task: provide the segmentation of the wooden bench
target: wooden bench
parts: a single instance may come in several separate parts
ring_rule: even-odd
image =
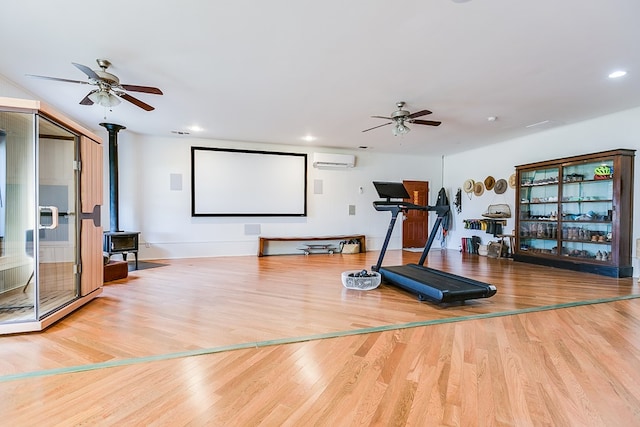
[[[260,257],[265,256],[264,252],[266,244],[270,241],[326,241],[337,240],[342,241],[357,240],[360,244],[360,252],[366,252],[366,240],[364,235],[340,235],[336,236],[292,237],[259,237],[259,241],[258,256]]]

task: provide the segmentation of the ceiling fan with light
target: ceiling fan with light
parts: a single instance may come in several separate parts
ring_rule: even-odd
[[[162,91],[158,88],[145,86],[122,84],[118,77],[106,71],[111,64],[107,59],[96,59],[101,70],[93,70],[87,66],[76,63],[71,63],[77,68],[88,76],[88,81],[75,80],[35,75],[28,75],[28,76],[64,82],[92,85],[96,87],[80,101],[80,105],[93,105],[94,103],[105,107],[112,107],[119,104],[123,99],[147,111],[151,111],[155,108],[125,92],[128,91],[162,95]]]
[[[380,118],[390,120],[390,122],[367,129],[366,129],[361,132],[365,132],[385,126],[393,124],[392,132],[395,136],[407,134],[411,130],[405,125],[408,123],[433,126],[438,126],[442,123],[439,121],[434,121],[417,119],[417,117],[421,117],[427,115],[432,114],[432,112],[428,110],[423,110],[413,113],[403,109],[405,102],[398,102],[396,105],[398,109],[392,113],[390,117],[380,116],[371,116],[374,118]]]

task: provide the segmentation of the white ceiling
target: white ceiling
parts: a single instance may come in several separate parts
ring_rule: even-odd
[[[445,155],[614,112],[640,106],[639,0],[586,1],[582,0],[456,0],[234,0],[184,0],[180,2],[149,0],[95,2],[79,1],[2,0],[0,73],[91,129],[104,121],[122,124],[134,133],[167,136],[197,124],[205,131],[176,138],[207,138],[357,149],[360,145],[379,152]],[[93,87],[27,77],[26,73],[85,81],[86,76],[70,63],[75,62],[97,69],[96,58],[106,58],[114,64],[109,70],[124,83],[159,87],[165,95],[129,93],[157,108],[150,113],[125,102],[107,112],[103,107],[77,104]],[[363,130],[386,122],[369,116],[390,114],[399,100],[412,112],[428,108],[434,113],[422,119],[443,121],[440,127],[412,125],[410,134],[394,138],[389,125],[363,134]],[[607,73],[619,68],[629,71],[625,78],[610,80]],[[318,137],[311,143],[300,140],[308,134]],[[549,123],[531,128],[525,126],[545,121]]]

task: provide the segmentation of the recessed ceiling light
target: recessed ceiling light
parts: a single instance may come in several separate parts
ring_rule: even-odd
[[[199,126],[195,125],[188,127],[189,130],[193,132],[200,132],[204,130],[204,129]]]
[[[608,75],[609,78],[617,78],[625,76],[627,73],[626,71],[622,70],[618,70],[613,72]]]
[[[301,138],[304,139],[302,140],[309,142],[315,141],[317,138],[311,135],[307,135]]]

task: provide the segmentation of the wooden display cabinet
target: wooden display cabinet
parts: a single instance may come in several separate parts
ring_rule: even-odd
[[[549,266],[599,274],[614,277],[632,277],[631,249],[633,206],[633,174],[635,150],[619,149],[608,151],[516,166],[517,176],[516,199],[516,247],[513,255],[515,260]]]

